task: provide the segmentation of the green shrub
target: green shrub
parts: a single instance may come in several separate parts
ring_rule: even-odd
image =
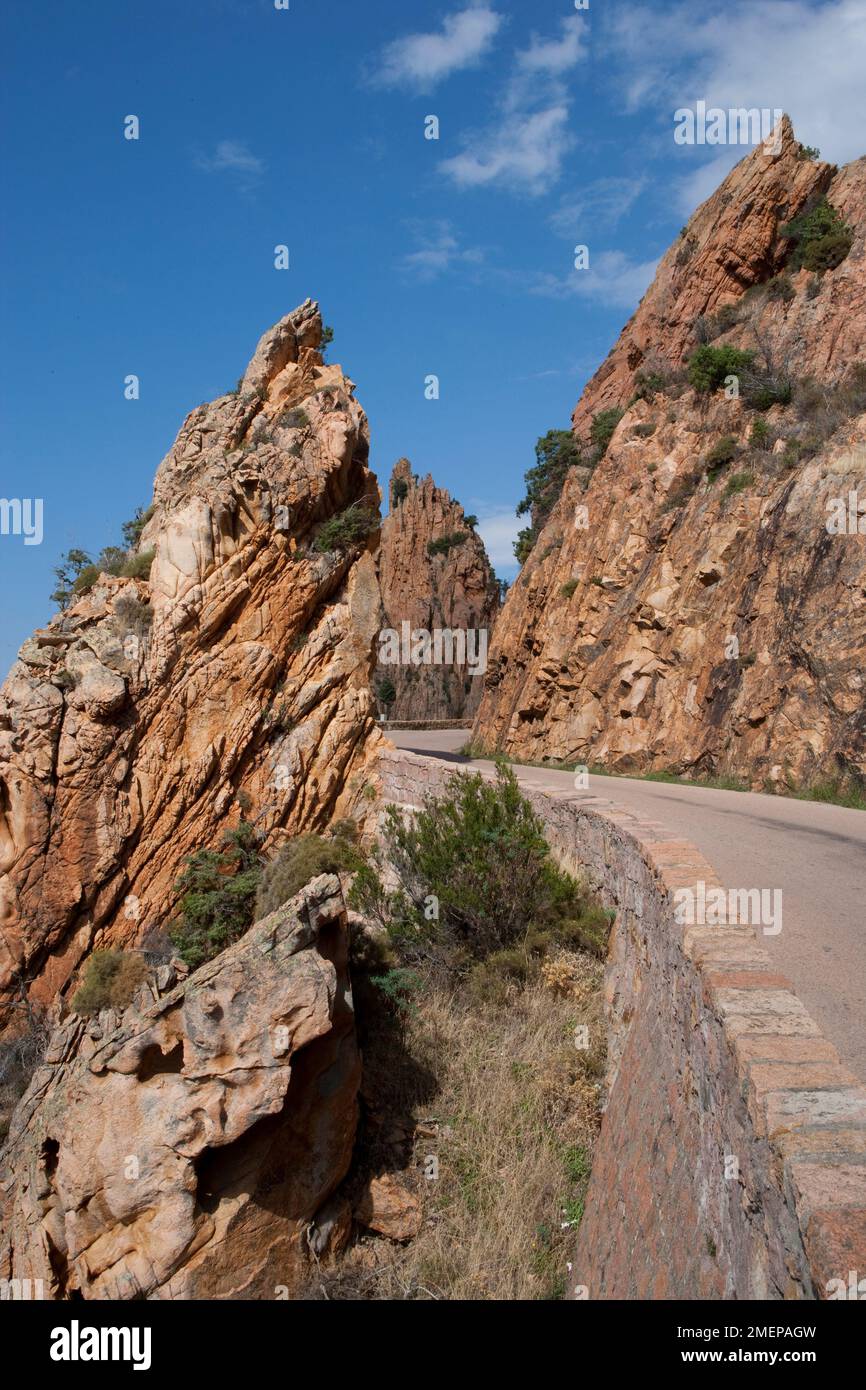
[[[755,480],[755,476],[753,472],[749,470],[743,470],[732,475],[729,479],[724,490],[724,496],[727,497],[740,493],[753,484]]]
[[[656,394],[664,391],[668,383],[668,378],[659,371],[640,371],[634,377],[635,392],[633,400],[645,400],[650,403],[654,400]]]
[[[146,962],[140,954],[114,950],[97,950],[90,956],[85,966],[82,983],[72,998],[71,1005],[74,1012],[88,1017],[106,1008],[124,1009],[131,1002],[138,987],[147,976]]]
[[[787,273],[783,272],[773,277],[766,285],[767,299],[772,300],[777,300],[787,303],[794,299],[796,292],[792,281]]]
[[[186,858],[184,870],[175,882],[174,889],[180,896],[178,917],[169,929],[169,936],[180,956],[192,969],[213,958],[245,933],[254,920],[256,895],[261,872],[258,834],[250,823],[242,820],[238,827],[224,832],[222,847],[219,851],[201,850]]]
[[[804,253],[803,264],[805,268],[819,274],[835,268],[847,257],[853,242],[853,234],[847,230],[830,233],[812,242]]]
[[[453,774],[439,799],[426,795],[422,808],[408,819],[395,807],[387,807],[382,832],[384,855],[396,873],[400,886],[393,894],[386,891],[375,861],[358,873],[349,902],[417,951],[441,951],[443,960],[454,966],[463,957],[482,961],[494,952],[519,946],[527,951],[529,934],[548,931],[552,941],[579,929],[590,905],[576,881],[552,861],[541,821],[521,794],[512,770],[499,762],[495,784],[476,774]],[[438,919],[428,920],[425,909],[433,896],[438,902]]]
[[[322,524],[314,542],[315,549],[321,553],[345,552],[364,542],[377,523],[377,519],[368,506],[357,503]]]
[[[422,979],[418,973],[408,968],[397,966],[390,969],[384,974],[371,976],[371,983],[380,991],[393,1013],[400,1021],[417,1011],[415,999],[422,987]]]
[[[513,543],[514,555],[520,565],[524,564],[532,550],[537,539],[538,531],[535,526],[521,528],[518,532],[517,538]]]
[[[578,586],[578,580],[572,579],[563,584],[560,589],[560,595],[568,599],[572,597]]]
[[[774,434],[770,427],[765,420],[760,418],[753,421],[750,433],[750,443],[753,448],[764,451],[771,449],[774,441]]]
[[[334,328],[328,325],[323,325],[322,330],[319,348],[320,353],[324,362],[328,347],[333,343],[334,337]]]
[[[121,577],[148,580],[155,555],[155,549],[149,549],[130,556],[123,565],[120,571]]]
[[[404,500],[408,493],[408,482],[402,478],[397,478],[392,481],[391,488],[391,496],[392,506]]]
[[[311,832],[291,838],[263,868],[256,893],[255,906],[256,918],[264,917],[287,902],[313,879],[322,874],[354,872],[360,865],[360,857],[349,829],[342,829],[327,838]]]
[[[474,514],[464,515],[464,524],[472,530],[476,528],[478,524],[478,517]]]
[[[710,478],[716,476],[718,472],[735,458],[738,452],[738,445],[736,439],[729,435],[720,438],[710,451],[706,454],[705,462]]]
[[[99,564],[91,563],[83,568],[78,574],[73,583],[72,589],[73,595],[79,595],[91,589],[98,581],[103,571]]]
[[[591,442],[596,446],[595,462],[599,461],[606,451],[615,430],[624,414],[623,410],[616,408],[611,408],[596,413],[593,417],[590,429]]]
[[[463,544],[468,537],[468,532],[462,531],[457,531],[441,536],[427,543],[427,551],[430,556],[449,553],[451,549]]]
[[[717,348],[705,344],[699,347],[692,356],[689,362],[688,377],[690,383],[695,390],[704,393],[713,392],[724,384],[726,377],[740,374],[752,365],[754,358],[753,351],[742,351],[727,344]]]
[[[801,161],[817,161],[820,157],[820,150],[816,147],[798,143],[797,152],[797,159]]]
[[[634,427],[634,435],[641,438],[649,438],[655,433],[657,426],[655,422],[649,422],[641,423]]]
[[[848,254],[853,243],[853,231],[845,223],[838,212],[824,195],[813,207],[781,228],[781,235],[794,243],[789,263],[791,269],[795,271],[803,267],[817,273],[836,268]]]

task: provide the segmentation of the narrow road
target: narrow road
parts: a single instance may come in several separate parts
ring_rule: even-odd
[[[866,1083],[866,812],[772,796],[592,775],[588,792],[575,791],[573,774],[540,768],[515,766],[520,783],[540,789],[567,790],[576,797],[600,798],[668,827],[676,838],[689,838],[713,866],[725,887],[782,889],[783,923],[781,933],[760,938],[777,967],[792,980],[799,996],[848,1067]],[[476,767],[455,754],[468,738],[466,730],[394,731],[387,736],[400,747]]]

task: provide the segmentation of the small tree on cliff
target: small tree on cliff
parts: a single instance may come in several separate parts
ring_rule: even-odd
[[[561,493],[569,469],[583,462],[579,443],[570,430],[551,430],[544,436],[539,438],[535,447],[536,465],[525,473],[526,494],[516,509],[518,516],[531,515],[531,526],[522,529],[514,546],[515,556],[523,564]]]

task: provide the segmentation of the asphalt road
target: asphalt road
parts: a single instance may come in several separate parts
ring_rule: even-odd
[[[520,782],[537,788],[568,789],[571,795],[601,798],[668,827],[676,838],[689,838],[712,864],[725,887],[781,889],[782,895],[782,931],[759,937],[776,966],[793,981],[799,996],[848,1067],[866,1083],[866,812],[773,796],[592,775],[588,792],[576,792],[573,774],[534,767],[514,767]],[[465,730],[391,731],[387,736],[400,747],[451,760],[469,736]]]

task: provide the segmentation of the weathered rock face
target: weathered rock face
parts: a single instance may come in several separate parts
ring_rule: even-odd
[[[347,967],[347,916],[337,877],[324,875],[257,925],[236,944],[159,998],[148,984],[122,1014],[107,1009],[89,1023],[73,1015],[54,1033],[45,1060],[15,1112],[0,1168],[0,1278],[41,1280],[45,1298],[123,1299],[264,1298],[292,1296],[307,1273],[307,1245],[326,1254],[328,1221],[315,1218],[348,1170],[355,1133],[360,1069]]]
[[[186,854],[217,845],[223,828],[237,823],[243,806],[270,846],[286,832],[318,827],[357,808],[377,738],[369,682],[380,612],[374,556],[378,522],[378,489],[368,466],[368,422],[340,368],[321,362],[319,308],[309,301],[264,335],[237,391],[191,412],[157,474],[151,515],[139,547],[155,553],[148,581],[103,577],[84,597],[25,643],[0,695],[0,1026],[11,999],[22,987],[43,1004],[55,998],[93,945],[133,944],[171,915],[173,883]],[[310,544],[320,524],[354,504],[371,517],[369,538],[323,554]]]
[[[481,650],[486,655],[499,607],[499,588],[481,538],[465,522],[463,508],[434,484],[430,475],[419,481],[405,458],[394,466],[390,486],[390,512],[382,524],[379,570],[383,609],[382,627],[400,635],[402,648],[403,624],[408,624],[408,632],[452,631],[456,637],[458,655],[460,641],[468,641],[468,656],[477,658],[441,664],[378,662],[376,684],[387,678],[395,686],[396,696],[389,716],[409,720],[462,718],[471,716],[480,701],[486,662],[477,659]],[[440,549],[431,554],[429,547],[440,542]]]
[[[825,403],[856,361],[866,361],[866,159],[840,170],[802,158],[786,119],[778,155],[752,152],[692,218],[681,239],[663,258],[653,285],[608,358],[587,387],[574,415],[575,432],[585,440],[595,413],[615,407],[625,412],[588,484],[574,469],[501,614],[474,737],[521,757],[568,759],[617,769],[734,772],[754,785],[828,772],[866,774],[863,670],[866,653],[866,540],[862,534],[828,534],[828,503],[859,489],[860,511],[866,511],[866,422],[861,401],[833,405],[835,433],[826,428]],[[711,316],[734,304],[736,322],[712,342],[757,352],[757,361],[797,383],[811,376],[818,381],[812,418],[796,402],[760,414],[741,398],[699,394],[686,383],[682,360],[698,347],[698,316]],[[847,259],[819,278],[802,269],[771,291],[744,292],[779,273],[791,248],[778,228],[825,193],[855,232]],[[737,458],[712,473],[706,455],[726,435],[736,442]],[[638,372],[663,377],[662,387],[635,401]],[[751,434],[757,420],[770,429],[758,448]]]

